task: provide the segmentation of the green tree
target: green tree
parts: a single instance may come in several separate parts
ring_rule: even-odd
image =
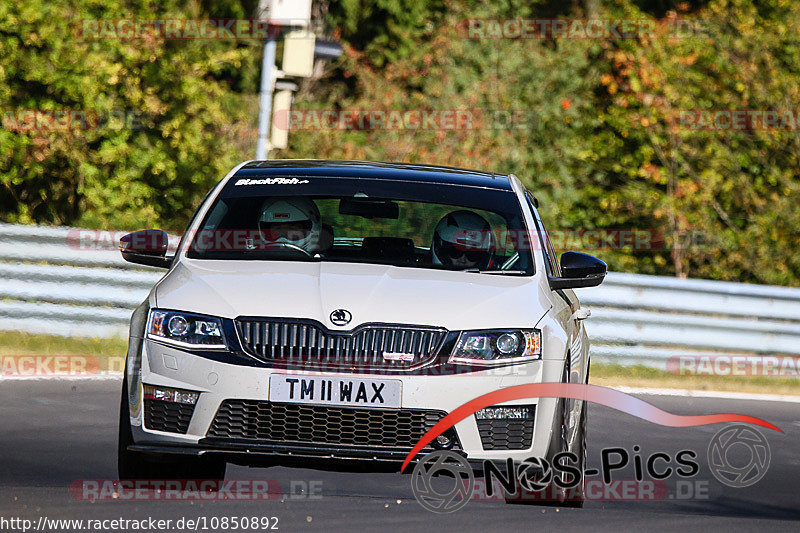
[[[259,44],[255,41],[86,38],[81,32],[85,19],[126,19],[240,17],[246,14],[240,6],[204,8],[180,2],[96,2],[89,0],[55,3],[37,0],[15,0],[0,4],[0,103],[4,121],[0,137],[0,218],[6,221],[127,227],[161,224],[177,230],[187,219],[206,191],[231,167],[245,157],[242,147],[231,143],[231,124],[248,120],[248,93],[255,93]],[[49,128],[19,129],[20,110],[72,110],[88,114],[87,126],[59,132]]]

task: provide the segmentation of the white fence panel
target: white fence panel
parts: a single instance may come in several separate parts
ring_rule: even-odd
[[[593,310],[593,316],[585,322],[592,342],[593,360],[627,365],[638,364],[663,368],[669,357],[721,353],[787,354],[800,355],[800,289],[702,280],[690,280],[610,272],[602,286],[577,291],[583,305]],[[152,286],[163,274],[163,270],[137,266],[124,262],[116,249],[121,232],[98,232],[73,228],[43,227],[0,224],[0,329],[71,336],[102,337],[125,336],[131,311],[144,299]],[[171,236],[170,243],[174,248],[178,237]]]

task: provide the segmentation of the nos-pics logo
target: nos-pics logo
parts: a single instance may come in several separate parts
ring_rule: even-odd
[[[427,510],[438,513],[452,513],[462,508],[472,498],[475,487],[475,471],[465,457],[453,451],[437,450],[422,457],[415,466],[411,478],[412,490],[419,503]],[[709,444],[707,453],[709,469],[719,482],[732,488],[743,488],[753,485],[763,478],[769,467],[771,456],[770,447],[764,435],[752,427],[745,424],[737,424],[724,428],[715,434]],[[556,485],[558,490],[579,490],[584,476],[577,468],[577,457],[569,452],[562,452],[556,456],[553,466],[544,458],[531,457],[508,469],[508,478],[517,477],[513,481],[518,489],[502,484],[507,494],[520,489],[530,492],[544,491]],[[503,475],[491,461],[483,461],[484,478],[489,480],[486,485],[487,491],[491,491],[491,478]],[[623,467],[622,462],[609,465],[614,469]],[[693,463],[696,467],[689,477],[699,472],[699,464]],[[609,467],[603,460],[604,472]],[[611,479],[609,473],[604,473],[603,477]]]

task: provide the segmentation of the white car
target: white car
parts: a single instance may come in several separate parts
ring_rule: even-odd
[[[124,236],[120,248],[126,260],[169,269],[132,316],[120,418],[119,473],[121,478],[223,478],[226,462],[249,465],[299,465],[330,469],[396,471],[415,444],[443,416],[474,398],[513,385],[544,382],[587,383],[589,343],[581,320],[587,316],[570,288],[600,285],[607,266],[595,257],[567,251],[558,262],[536,209],[537,201],[515,176],[435,166],[342,161],[249,161],[234,168],[209,194],[191,221],[173,256],[167,256],[167,234],[155,229]],[[571,450],[584,462],[586,413],[582,401],[534,397],[489,408],[464,419],[422,451],[450,449],[472,460],[520,461]]]

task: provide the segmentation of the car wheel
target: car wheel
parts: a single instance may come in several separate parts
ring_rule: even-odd
[[[577,438],[578,449],[572,451],[577,455],[579,464],[577,466],[581,473],[581,479],[579,487],[568,491],[551,482],[541,493],[548,499],[531,499],[531,500],[507,498],[506,502],[512,504],[530,504],[546,506],[558,506],[579,508],[583,506],[584,496],[584,474],[586,459],[585,425],[586,409],[585,403],[582,407],[579,425],[579,434]],[[552,440],[546,458],[550,465],[554,464],[554,456],[569,449],[567,420],[569,415],[567,399],[559,398],[556,409],[557,423],[560,430],[557,438]],[[561,383],[566,383],[569,375],[569,360],[562,375]]]
[[[576,437],[577,445],[577,449],[573,450],[578,459],[578,463],[577,467],[580,472],[580,484],[574,488],[569,490],[569,495],[563,503],[563,507],[582,508],[585,500],[585,474],[587,459],[587,441],[586,437],[587,429],[587,404],[585,400],[582,404],[578,427],[579,434]],[[589,370],[587,367],[587,375],[586,382],[588,383]]]
[[[118,441],[118,475],[120,480],[175,479],[187,479],[220,480],[224,479],[226,468],[225,461],[217,458],[199,457],[185,457],[163,458],[155,457],[145,453],[128,450],[129,445],[133,444],[128,401],[127,380],[124,378],[121,396]]]
[[[577,448],[574,452],[578,458],[578,463],[577,467],[581,473],[580,476],[580,483],[572,489],[569,489],[569,496],[566,497],[562,505],[566,507],[577,508],[582,508],[585,500],[585,473],[587,458],[586,431],[586,416],[587,407],[584,401],[581,411],[579,422],[579,434],[577,437]]]

